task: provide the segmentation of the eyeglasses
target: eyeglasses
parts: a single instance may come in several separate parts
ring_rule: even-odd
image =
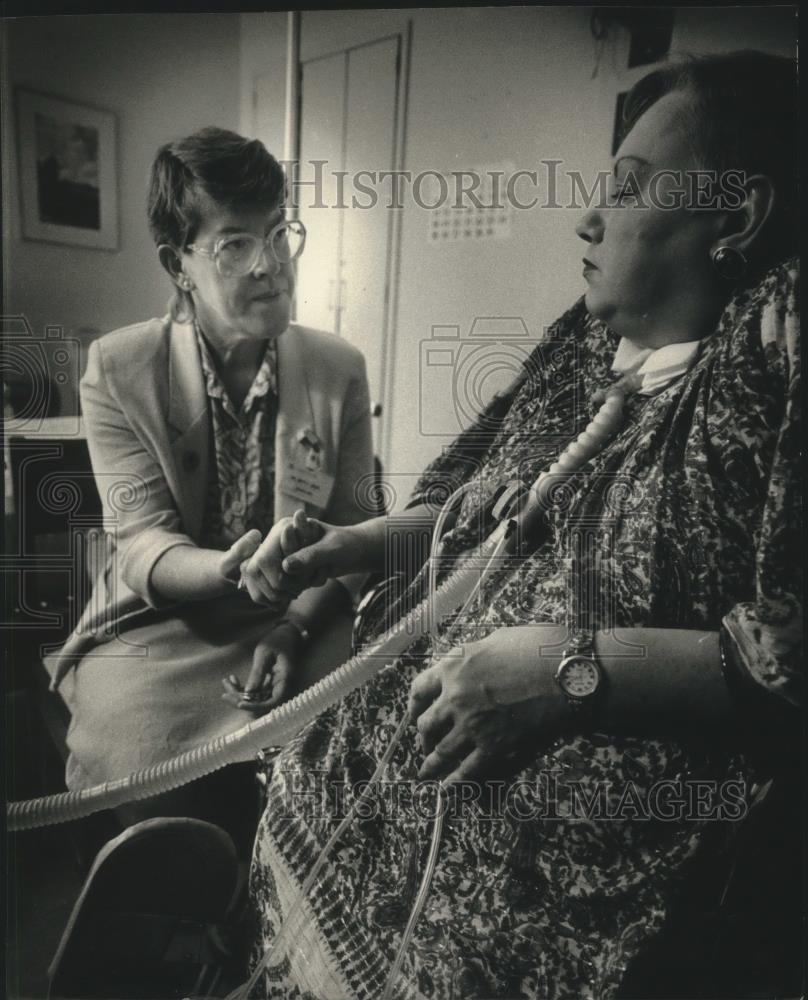
[[[225,277],[243,276],[255,268],[264,252],[268,249],[275,261],[281,264],[289,263],[299,257],[305,247],[306,233],[305,226],[299,220],[284,221],[273,228],[266,237],[262,238],[250,233],[229,234],[218,239],[212,250],[195,244],[189,244],[186,249],[213,259],[220,274]]]

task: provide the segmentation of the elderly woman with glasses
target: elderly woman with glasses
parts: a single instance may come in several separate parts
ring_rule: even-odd
[[[272,588],[258,560],[246,564],[276,520],[300,508],[346,526],[367,516],[355,499],[355,484],[373,471],[368,388],[363,356],[339,338],[290,323],[296,260],[305,246],[305,227],[285,217],[283,169],[259,142],[212,126],[159,149],[151,170],[148,215],[159,258],[175,289],[170,315],[117,330],[92,345],[80,391],[90,454],[105,513],[106,545],[91,600],[80,623],[56,659],[53,675],[72,711],[66,783],[75,789],[120,777],[237,728],[285,697],[309,633],[351,605],[344,584],[335,581],[290,603],[297,591]],[[212,796],[197,784],[150,808],[206,816]]]

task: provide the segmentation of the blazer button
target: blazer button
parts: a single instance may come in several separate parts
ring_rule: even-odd
[[[183,454],[182,464],[185,472],[192,473],[199,467],[200,461],[199,455],[194,451],[188,451]]]

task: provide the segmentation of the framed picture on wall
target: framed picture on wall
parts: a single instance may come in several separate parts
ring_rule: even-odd
[[[96,249],[115,250],[118,246],[116,118],[112,112],[18,88],[16,93],[18,160],[20,177],[22,234],[24,238]]]

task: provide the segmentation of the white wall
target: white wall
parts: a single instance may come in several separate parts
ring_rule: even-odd
[[[307,11],[302,14],[301,55],[302,61],[405,29],[408,21],[413,23],[404,168],[415,173],[429,169],[443,171],[509,162],[517,169],[539,169],[543,159],[561,159],[567,167],[590,175],[609,163],[616,94],[632,85],[650,67],[627,68],[628,35],[618,28],[604,47],[594,80],[596,46],[589,29],[591,7],[525,7],[521,8],[420,9],[391,11]],[[393,394],[384,459],[403,500],[409,481],[397,477],[420,471],[446,441],[419,433],[418,425],[420,344],[437,324],[458,325],[467,332],[476,316],[522,316],[534,338],[584,291],[579,267],[583,247],[573,230],[582,210],[541,208],[515,213],[510,239],[430,245],[427,240],[428,213],[407,200],[403,217]],[[796,33],[792,8],[685,8],[676,10],[673,50],[704,52],[753,47],[794,55]],[[426,401],[437,408],[446,407],[448,396]]]
[[[158,145],[208,124],[239,128],[239,15],[120,15],[26,18],[6,22],[3,90],[4,268],[4,306],[7,313],[24,313],[39,336],[47,324],[62,325],[70,336],[84,326],[104,331],[164,313],[170,290],[159,265],[146,223],[145,200],[149,166]],[[12,86],[21,86],[116,112],[118,133],[120,247],[115,251],[83,249],[22,240],[20,222],[16,154],[13,142]],[[75,403],[75,387],[67,386],[62,396],[63,410],[70,413]]]
[[[284,153],[284,135],[286,96],[287,22],[287,12],[245,13],[240,18],[239,86],[240,90],[240,129],[243,135],[259,138],[276,158],[281,159]]]

